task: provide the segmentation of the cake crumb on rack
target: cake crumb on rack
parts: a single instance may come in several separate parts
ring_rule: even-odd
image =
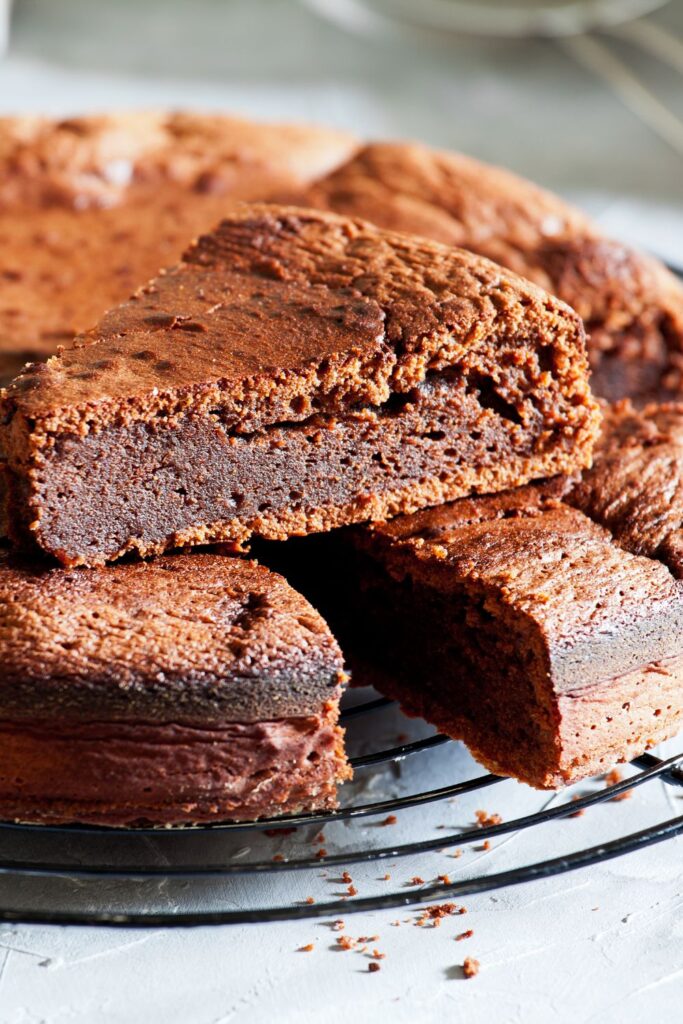
[[[489,813],[484,810],[477,810],[475,813],[476,820],[479,827],[488,827],[502,824],[503,818],[497,813]]]

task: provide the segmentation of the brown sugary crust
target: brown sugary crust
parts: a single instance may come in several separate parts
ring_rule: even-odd
[[[683,287],[660,263],[623,244],[606,238],[589,219],[560,199],[509,172],[456,153],[443,152],[412,144],[373,142],[302,194],[301,203],[368,219],[384,228],[418,234],[480,253],[540,284],[575,308],[587,325],[594,390],[612,400],[630,395],[641,400],[651,395],[681,391],[681,351],[683,347]]]
[[[337,807],[337,785],[352,775],[343,748],[343,731],[336,724],[337,708],[333,703],[316,715],[255,723],[223,723],[212,726],[127,722],[86,721],[78,723],[40,719],[0,722],[3,757],[0,769],[0,818],[45,823],[83,822],[109,826],[176,825],[232,820],[252,820]]]
[[[318,713],[323,704],[338,701],[344,676],[341,652],[322,618],[284,579],[254,562],[218,554],[195,553],[84,571],[65,571],[3,555],[0,564],[0,719],[23,720],[52,716],[54,721],[119,721],[180,723],[221,727],[227,722],[257,722]]]
[[[626,401],[607,410],[592,468],[584,473],[572,491],[569,500],[593,519],[607,528],[621,546],[631,552],[657,558],[664,562],[676,577],[683,578],[683,405],[672,403],[662,405],[652,404],[639,411]]]
[[[679,730],[683,716],[683,587],[660,563],[622,551],[606,531],[560,499],[567,483],[561,481],[498,495],[464,500],[353,533],[358,555],[356,606],[344,599],[345,616],[338,634],[344,643],[350,634],[349,613],[361,635],[362,655],[384,671],[373,684],[456,739],[463,739],[486,767],[545,789],[571,783],[633,756]],[[334,613],[325,607],[330,622],[337,629]]]
[[[300,187],[350,156],[356,144],[345,133],[301,125],[261,124],[223,115],[145,111],[54,120],[41,117],[0,119],[0,384],[9,380],[28,359],[47,356],[95,323],[106,309],[126,299],[138,285],[178,259],[192,238],[214,226],[236,201],[267,199],[287,188]]]
[[[15,539],[29,532],[37,543],[67,564],[96,564],[131,549],[148,554],[174,545],[220,539],[242,542],[254,533],[275,538],[392,514],[478,490],[493,490],[587,465],[600,414],[589,390],[582,326],[573,311],[530,284],[476,256],[330,214],[285,207],[245,206],[189,250],[183,262],[141,289],[131,301],[107,314],[100,325],[59,356],[30,368],[4,392],[2,436],[10,471],[10,518]],[[118,489],[148,478],[148,470],[134,463],[138,454],[159,441],[176,449],[160,451],[146,494],[162,486],[153,476],[172,463],[174,481],[162,491],[187,495],[197,475],[181,479],[177,451],[189,457],[190,436],[208,429],[224,453],[204,471],[213,479],[229,478],[238,492],[256,485],[266,469],[250,470],[235,462],[245,442],[251,459],[257,445],[283,446],[302,430],[334,447],[335,420],[348,433],[350,417],[360,433],[365,419],[379,426],[378,455],[383,480],[344,491],[323,499],[325,466],[316,464],[317,484],[304,473],[291,486],[303,500],[268,506],[274,480],[253,496],[259,514],[240,515],[238,501],[220,517],[210,509],[187,519],[189,498],[181,515],[164,505],[165,531],[141,530],[90,545],[72,523],[88,511],[88,482],[104,470],[103,492],[118,502]],[[442,472],[428,466],[429,444],[412,480],[399,484],[395,455],[380,450],[384,421],[400,431],[402,410],[421,400],[420,388],[432,395],[432,412],[442,407],[447,395],[462,393],[460,416],[475,404],[480,423],[468,423],[478,441],[494,426],[487,453],[474,459],[453,448],[459,468]],[[127,451],[133,477],[109,465]],[[469,438],[454,407],[447,429]],[[56,476],[71,457],[75,467],[57,487]],[[302,467],[315,457],[314,449],[295,458]],[[444,439],[442,429],[424,434],[425,441]],[[97,516],[111,517],[114,505],[97,507]],[[201,441],[201,452],[211,448],[209,435]],[[154,524],[160,513],[147,513],[142,516]],[[505,452],[513,438],[514,458]]]

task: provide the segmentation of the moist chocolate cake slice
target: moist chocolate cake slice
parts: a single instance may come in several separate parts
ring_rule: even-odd
[[[281,578],[254,562],[201,552],[86,571],[47,568],[3,557],[0,561],[0,744],[0,818],[42,822],[88,822],[107,825],[166,824],[253,819],[336,806],[336,785],[350,776],[338,722],[338,705],[344,674],[340,650],[320,615]]]
[[[589,355],[593,369],[592,389],[612,401],[628,395],[640,400],[683,391],[683,287],[659,262],[607,237],[587,217],[557,197],[503,169],[484,164],[461,154],[436,151],[422,145],[381,143],[366,146],[303,194],[302,203],[368,219],[387,229],[410,232],[479,253],[531,279],[570,304],[584,319],[589,337]]]
[[[607,531],[559,499],[560,482],[523,488],[500,495],[466,499],[368,528],[318,540],[337,549],[334,591],[318,576],[316,597],[352,663],[358,683],[365,677],[410,713],[422,716],[448,735],[465,741],[477,759],[493,772],[516,777],[538,788],[555,788],[597,773],[634,756],[677,731],[683,723],[683,587],[660,563],[622,551]],[[318,551],[315,564],[329,564],[328,556]]]
[[[28,359],[44,358],[94,324],[106,309],[128,298],[138,285],[178,259],[193,237],[212,228],[237,200],[265,200],[287,188],[301,187],[351,155],[355,141],[346,133],[300,125],[261,124],[222,115],[141,111],[55,120],[40,117],[0,118],[0,383],[8,382]]]
[[[651,405],[638,412],[626,401],[607,410],[592,469],[585,472],[568,497],[570,502],[609,530],[619,545],[631,552],[656,558],[665,563],[677,578],[683,577],[683,404]]]
[[[600,415],[588,386],[583,331],[575,312],[531,284],[470,253],[380,230],[362,222],[314,211],[259,205],[242,207],[189,249],[182,261],[104,317],[98,327],[45,364],[33,364],[3,393],[1,438],[8,462],[10,532],[16,540],[31,540],[66,565],[97,565],[133,550],[145,555],[177,546],[221,540],[241,544],[254,534],[273,539],[391,516],[478,491],[494,492],[536,478],[579,469],[588,463]]]

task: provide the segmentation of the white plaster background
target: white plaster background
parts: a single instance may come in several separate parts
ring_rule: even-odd
[[[331,951],[335,936],[326,921],[180,931],[0,925],[0,1024],[148,1024],[194,1024],[327,1022],[436,1021],[536,1024],[570,1021],[602,1023],[681,1020],[683,988],[683,844],[675,841],[579,873],[463,901],[470,912],[432,931],[389,924],[414,915],[394,911],[346,917],[349,934],[380,934],[379,947],[388,954],[379,972],[371,976],[361,955]],[[344,126],[371,137],[416,137],[501,162],[585,203],[611,230],[683,263],[683,177],[680,157],[554,44],[460,40],[442,44],[385,42],[344,35],[287,0],[148,0],[101,3],[94,0],[18,0],[10,54],[0,64],[0,111],[70,112],[111,106],[178,105],[225,109],[270,118],[305,118]],[[537,857],[555,855],[564,841],[572,847],[682,813],[683,801],[657,781],[623,804],[613,804],[534,835],[527,852]],[[682,115],[681,79],[620,43],[617,51]],[[458,862],[440,860],[438,870],[501,869],[519,861],[521,838],[495,842],[490,853],[469,852]],[[363,895],[378,889],[375,879],[389,869],[397,880],[436,874],[437,855],[353,874]],[[427,784],[438,785],[465,756],[453,747],[395,781],[396,786],[424,771]],[[475,803],[508,815],[515,806],[539,806],[545,799],[506,782],[507,792]],[[658,23],[683,36],[683,10],[677,1],[655,17]],[[397,827],[430,835],[438,817],[410,813]],[[465,955],[477,956],[483,968],[476,980],[464,981],[458,967]],[[284,895],[294,901],[310,893],[310,881],[293,876]],[[451,822],[466,823],[471,807],[457,805]],[[452,937],[467,927],[475,937],[457,944]],[[329,893],[330,882],[318,879],[318,899]],[[310,955],[295,950],[310,941],[317,947]]]

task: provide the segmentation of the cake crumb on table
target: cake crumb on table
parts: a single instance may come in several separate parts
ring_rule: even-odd
[[[313,897],[312,896],[308,896],[305,900],[305,904],[311,905],[315,903],[315,901]]]
[[[454,903],[445,903],[441,904],[436,904],[425,908],[414,923],[419,926],[423,926],[431,921],[433,927],[438,927],[444,917],[452,915],[460,915],[466,913],[466,909]]]
[[[480,970],[480,964],[478,960],[470,957],[466,957],[463,963],[462,968],[465,978],[471,978],[476,976]]]
[[[393,825],[397,824],[397,815],[391,814],[386,817],[382,823],[384,826]]]
[[[352,883],[353,880],[348,871],[345,870],[342,874],[341,878],[342,882],[348,884]]]
[[[352,884],[350,884],[347,889],[347,891],[350,896],[354,896],[357,895],[358,891],[356,887]]]
[[[380,964],[376,961],[372,960],[368,965],[368,971],[372,973],[376,972],[380,970]]]
[[[298,951],[303,952],[309,952],[313,951],[314,947],[314,943],[310,943],[300,947]]]
[[[474,933],[472,929],[463,932],[457,935],[455,938],[456,941],[461,941],[468,938],[472,937]]]

